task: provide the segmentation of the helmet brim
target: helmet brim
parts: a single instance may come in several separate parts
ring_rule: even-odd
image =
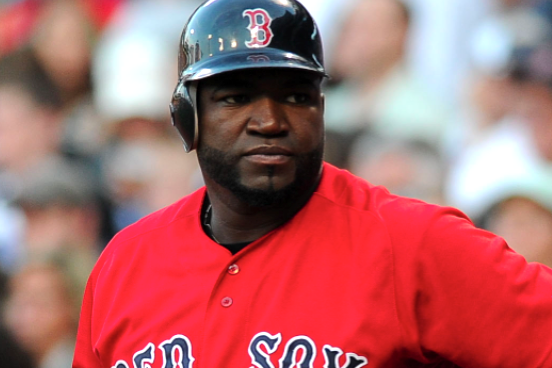
[[[183,71],[182,79],[185,81],[192,81],[199,80],[223,73],[233,71],[248,69],[273,68],[299,69],[313,72],[323,77],[328,77],[322,65],[318,65],[298,55],[288,52],[282,52],[282,50],[267,48],[261,49],[252,49],[247,52],[242,51],[230,52],[224,55],[218,55],[212,58],[206,57]]]

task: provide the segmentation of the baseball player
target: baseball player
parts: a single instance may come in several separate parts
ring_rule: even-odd
[[[286,368],[434,367],[521,368],[552,367],[552,270],[538,264],[530,264],[509,249],[501,238],[477,228],[459,211],[399,197],[323,162],[324,123],[321,84],[325,76],[320,36],[311,15],[295,0],[209,0],[197,9],[183,30],[180,53],[180,76],[171,105],[172,118],[187,151],[196,149],[206,186],[172,205],[150,215],[116,235],[101,256],[89,280],[83,306],[73,368],[223,368],[227,367]]]

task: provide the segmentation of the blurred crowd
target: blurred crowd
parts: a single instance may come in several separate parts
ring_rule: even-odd
[[[119,229],[195,190],[203,185],[194,154],[185,154],[179,137],[170,122],[168,104],[177,80],[177,48],[182,26],[201,0],[0,0],[0,354],[4,367],[65,368],[71,365],[76,323],[86,279],[101,250]],[[331,77],[325,84],[327,137],[326,160],[399,194],[442,205],[451,205],[465,212],[477,225],[503,236],[512,248],[530,260],[552,265],[552,0],[302,0],[318,22],[325,44],[326,64]]]

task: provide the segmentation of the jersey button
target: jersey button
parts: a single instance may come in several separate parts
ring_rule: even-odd
[[[238,265],[237,264],[233,264],[228,267],[228,273],[232,275],[235,275],[239,273],[240,271],[240,269]]]
[[[233,303],[233,302],[232,298],[228,297],[224,297],[221,301],[221,305],[226,308],[230,307]]]

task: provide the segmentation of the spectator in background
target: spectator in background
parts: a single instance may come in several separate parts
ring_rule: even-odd
[[[300,4],[304,5],[315,20],[322,36],[325,55],[333,55],[336,46],[339,29],[343,22],[343,18],[354,4],[356,0],[342,0],[338,1],[332,0],[302,0]],[[327,58],[325,61],[326,67],[332,68],[330,64],[334,61]]]
[[[180,26],[188,17],[204,0],[143,0],[137,1],[119,0],[119,4],[111,15],[109,22],[105,25],[105,33],[117,32],[121,32],[125,30],[142,30],[145,34],[156,35],[173,44],[178,43],[182,31]],[[86,0],[90,3],[98,2],[96,0]],[[115,1],[113,0],[102,0],[105,1]]]
[[[28,261],[12,278],[10,282],[10,290],[4,315],[7,325],[19,344],[29,351],[37,368],[71,368],[80,303],[84,289],[84,285],[89,269],[85,268],[76,268],[82,265],[79,260],[75,260],[66,254],[53,254]]]
[[[172,130],[167,103],[170,99],[173,78],[176,78],[177,66],[171,57],[173,48],[168,40],[155,33],[148,33],[140,29],[108,28],[98,43],[92,65],[92,76],[94,85],[93,96],[94,105],[111,138],[110,144],[117,144],[123,141],[148,140],[169,136],[168,132]]]
[[[412,140],[405,140],[380,137],[368,134],[357,139],[351,150],[348,166],[351,172],[372,183],[386,187],[390,192],[399,195],[423,200],[430,203],[443,205],[444,201],[442,189],[445,171],[444,163],[440,154],[435,148],[423,142]]]
[[[9,289],[8,285],[9,279],[8,275],[3,272],[2,267],[0,267],[0,357],[2,364],[2,368],[36,368],[29,352],[25,351],[15,338],[10,330],[6,326],[4,316],[5,315],[6,303],[9,293]]]
[[[552,38],[547,42],[540,45],[532,51],[527,62],[530,66],[531,70],[528,71],[528,75],[522,76],[521,91],[523,97],[520,102],[520,113],[525,119],[534,148],[536,154],[548,168],[552,169]]]
[[[522,47],[515,49],[510,60],[512,64],[511,75],[517,82],[517,90],[512,109],[511,118],[503,120],[488,130],[483,138],[462,152],[451,165],[450,172],[446,181],[446,192],[447,202],[463,210],[473,218],[481,217],[487,197],[492,197],[495,191],[500,189],[503,184],[524,177],[530,177],[542,171],[551,170],[552,166],[552,92],[552,47],[549,39],[544,39],[529,47]]]
[[[40,1],[36,0],[18,1],[0,1],[0,58],[16,50],[26,44],[31,35],[40,10]]]
[[[477,26],[470,36],[469,56],[471,68],[471,72],[464,82],[462,97],[459,101],[461,108],[454,120],[454,126],[449,129],[445,150],[449,158],[454,159],[467,148],[478,143],[500,125],[507,125],[519,120],[516,109],[519,91],[519,86],[512,73],[514,50],[530,49],[550,36],[551,32],[550,24],[545,19],[530,8],[522,7],[515,7],[488,17]]]
[[[48,87],[22,78],[18,80],[0,80],[0,145],[0,189],[0,197],[6,197],[13,190],[7,187],[7,176],[16,177],[32,170],[40,165],[41,161],[45,158],[59,153],[61,126],[55,115],[55,108],[48,96]]]
[[[90,90],[89,70],[92,41],[94,37],[94,30],[89,19],[77,2],[59,1],[49,1],[44,7],[38,20],[30,45],[38,62],[56,86],[64,104],[69,107],[84,94]]]
[[[203,179],[198,168],[195,153],[185,155],[185,157],[181,157],[182,147],[182,142],[178,139],[167,139],[166,141],[158,142],[151,145],[152,153],[153,172],[147,183],[144,197],[150,211],[153,211],[165,207],[186,195],[200,188],[203,184]],[[175,157],[180,157],[176,161]]]
[[[494,191],[493,195],[486,199],[486,205],[479,222],[481,226],[503,237],[512,249],[521,254],[530,262],[539,262],[552,267],[552,172],[547,173],[542,172],[528,177],[521,177],[509,182],[505,182]]]
[[[57,98],[56,112],[62,128],[61,135],[61,150],[67,155],[88,159],[97,153],[105,139],[91,102],[90,59],[97,30],[79,1],[55,0],[45,2],[41,5],[33,30],[32,36],[26,46],[4,57],[2,61],[2,73],[19,75],[32,80],[45,80],[49,85],[49,93]]]
[[[406,51],[411,15],[409,8],[401,0],[361,0],[356,2],[349,15],[345,19],[333,57],[331,76],[341,81],[337,86],[327,89],[326,119],[329,130],[353,133],[359,130],[370,129],[382,136],[419,139],[434,145],[439,143],[449,120],[447,109],[408,68],[406,60]]]
[[[0,0],[0,58],[28,44],[29,40],[32,36],[37,22],[43,8],[52,2],[65,0]],[[114,11],[127,0],[71,0],[71,2],[77,2],[82,5],[89,15],[95,26],[101,29],[109,20]]]
[[[120,5],[103,31],[96,44],[94,56],[92,62],[93,100],[101,119],[108,127],[114,141],[141,139],[149,139],[153,136],[168,136],[167,131],[172,131],[167,103],[170,99],[174,81],[178,68],[177,63],[174,58],[174,51],[178,44],[182,25],[201,0],[168,0],[161,2],[147,1],[127,2]]]
[[[195,154],[182,156],[182,145],[180,140],[167,138],[147,141],[129,141],[113,146],[105,156],[110,158],[105,165],[105,174],[107,187],[114,204],[113,215],[115,228],[119,230],[153,211],[166,206],[185,195],[200,187],[202,183],[196,164]]]
[[[84,260],[88,259],[89,263],[93,263],[103,248],[104,244],[101,231],[102,220],[99,203],[99,195],[95,181],[90,173],[86,168],[59,158],[47,161],[26,176],[15,199],[15,203],[22,209],[26,220],[22,244],[26,255],[38,255],[56,251],[62,251],[73,252],[82,256]]]
[[[409,63],[414,71],[424,82],[427,88],[436,93],[449,105],[454,109],[458,108],[457,104],[464,81],[470,70],[469,58],[470,36],[473,29],[483,18],[497,11],[498,3],[502,0],[405,0],[412,10],[414,16],[411,26],[409,49]]]
[[[151,212],[169,204],[200,186],[199,173],[194,155],[182,156],[182,144],[173,134],[167,103],[170,99],[177,68],[174,56],[174,46],[166,35],[171,32],[161,27],[147,26],[133,20],[131,16],[140,17],[140,3],[135,7],[129,6],[131,13],[117,14],[98,42],[92,67],[94,86],[94,102],[101,118],[110,131],[111,141],[105,149],[101,166],[113,205],[113,216],[115,228],[119,230]],[[165,180],[167,175],[172,176],[171,180]],[[174,37],[175,44],[179,38]]]
[[[22,241],[24,222],[24,217],[18,209],[10,205],[26,177],[50,158],[58,155],[59,150],[61,126],[55,116],[55,101],[51,100],[47,84],[42,84],[38,79],[34,81],[27,78],[12,79],[1,77],[0,82],[0,217],[0,264],[6,272],[11,272],[15,266],[21,259],[23,253],[20,245]]]
[[[0,356],[2,360],[2,368],[36,368],[30,354],[22,349],[22,348],[15,339],[10,331],[3,326],[3,323],[0,323]]]
[[[44,8],[38,22],[31,44],[39,64],[54,84],[63,103],[60,110],[63,127],[62,140],[62,150],[69,155],[86,158],[97,154],[106,138],[96,115],[91,100],[90,62],[95,38],[97,32],[88,14],[76,1],[50,1]]]

